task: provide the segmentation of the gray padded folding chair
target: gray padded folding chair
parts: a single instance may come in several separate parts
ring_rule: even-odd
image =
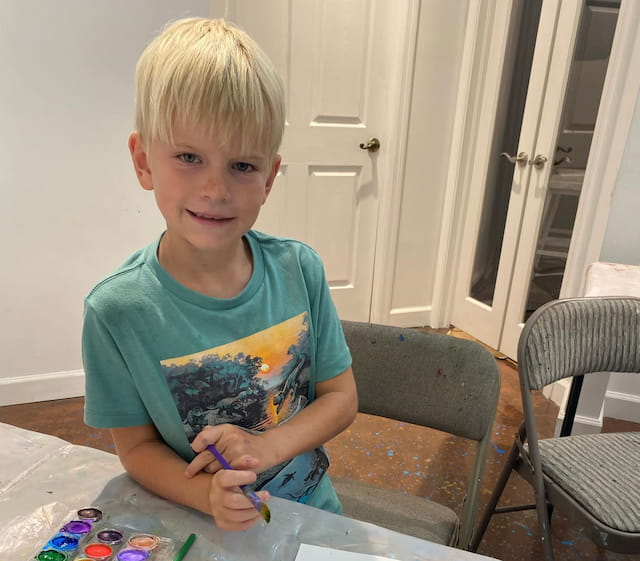
[[[331,477],[347,516],[431,541],[467,549],[476,517],[478,497],[499,394],[499,373],[495,360],[487,350],[478,343],[441,334],[425,333],[410,329],[372,324],[343,321],[344,332],[353,357],[353,369],[357,383],[360,412],[433,428],[477,442],[473,471],[469,478],[466,498],[459,517],[452,509],[424,498],[347,479]]]
[[[524,419],[489,503],[472,541],[472,550],[476,549],[493,514],[536,508],[545,558],[549,561],[554,559],[550,531],[550,513],[555,507],[577,527],[581,529],[601,548],[621,553],[640,553],[640,432],[595,434],[538,439],[531,392],[561,379],[605,372],[625,372],[640,373],[640,299],[629,297],[595,297],[552,301],[538,309],[526,323],[519,341],[518,362]],[[536,505],[496,507],[513,469],[535,488]]]

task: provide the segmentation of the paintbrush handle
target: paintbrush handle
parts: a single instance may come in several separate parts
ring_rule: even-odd
[[[217,449],[214,445],[208,445],[207,447],[208,449],[214,456],[222,466],[225,469],[230,470],[234,469],[231,466]]]
[[[207,446],[208,449],[220,463],[224,469],[233,470],[232,466],[231,466],[213,444]],[[240,488],[246,493],[255,505],[255,500],[261,501],[253,491],[246,489],[246,485],[241,485]]]

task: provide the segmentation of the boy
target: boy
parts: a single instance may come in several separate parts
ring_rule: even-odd
[[[348,350],[318,255],[304,244],[251,231],[262,204],[266,201],[281,163],[278,151],[284,127],[283,87],[270,61],[247,35],[224,21],[193,18],[173,23],[146,47],[137,65],[136,128],[128,142],[138,180],[144,189],[153,191],[167,228],[156,242],[133,254],[117,271],[98,284],[86,298],[83,334],[83,359],[86,376],[85,422],[92,426],[110,428],[118,455],[127,472],[142,485],[164,497],[211,514],[220,528],[241,531],[255,524],[260,517],[238,486],[253,485],[263,501],[272,494],[340,513],[341,506],[326,473],[329,461],[321,445],[351,424],[358,407]],[[205,446],[214,443],[235,470],[223,470]]]

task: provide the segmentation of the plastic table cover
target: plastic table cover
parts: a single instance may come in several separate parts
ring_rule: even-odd
[[[80,508],[94,506],[100,508],[114,525],[123,525],[169,538],[179,545],[193,532],[198,536],[185,561],[294,561],[301,542],[407,561],[482,561],[490,558],[429,542],[395,532],[367,523],[274,497],[268,502],[273,516],[270,524],[262,523],[244,532],[231,532],[219,530],[207,515],[160,498],[145,490],[125,474],[116,455],[86,447],[73,445],[61,439],[0,423],[0,441],[3,445],[3,453],[0,457],[0,525],[3,535],[0,541],[0,560],[31,560],[52,535]]]

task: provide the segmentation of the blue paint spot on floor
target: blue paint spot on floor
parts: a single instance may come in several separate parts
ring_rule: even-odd
[[[568,541],[564,540],[560,542],[564,545],[566,545],[572,547],[574,545],[572,541]]]
[[[394,452],[393,450],[389,450],[387,453],[388,456],[394,456]]]
[[[500,454],[504,454],[505,452],[506,451],[498,447],[496,443],[492,441],[492,443],[496,451]]]

